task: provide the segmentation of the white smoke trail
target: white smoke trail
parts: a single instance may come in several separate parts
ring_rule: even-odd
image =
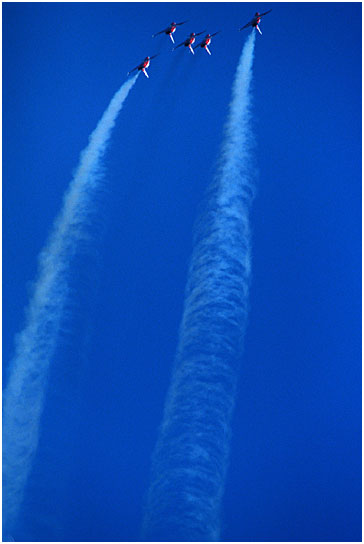
[[[48,369],[56,346],[64,308],[67,301],[69,268],[72,257],[76,252],[79,242],[87,238],[86,229],[90,214],[92,201],[102,178],[101,161],[117,117],[129,92],[135,83],[138,75],[124,83],[114,96],[89,139],[89,144],[81,154],[80,162],[64,198],[63,206],[56,220],[46,245],[39,257],[38,273],[33,295],[29,304],[25,329],[17,336],[15,356],[11,363],[8,382],[3,397],[3,522],[4,534],[12,529],[18,515],[33,457],[37,447]]]
[[[235,394],[247,317],[250,274],[250,244],[249,209],[254,194],[251,155],[250,110],[250,92],[255,35],[253,31],[243,49],[236,73],[218,173],[209,193],[206,210],[197,224],[186,292],[184,312],[180,328],[179,344],[159,436],[152,460],[152,478],[146,501],[146,509],[143,524],[143,539],[153,541],[217,541],[220,534],[220,509],[228,461],[231,418],[235,400]]]

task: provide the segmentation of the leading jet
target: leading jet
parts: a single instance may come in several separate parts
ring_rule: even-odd
[[[183,42],[173,48],[173,50],[174,50],[183,45],[186,47],[189,47],[190,50],[193,55],[194,53],[192,46],[196,39],[196,36],[198,36],[204,33],[205,31],[204,29],[204,31],[197,33],[192,32],[188,38]]]
[[[149,78],[149,76],[147,72],[146,73],[146,68],[148,68],[150,64],[150,60],[159,55],[157,54],[151,57],[147,56],[141,63],[130,71],[129,71],[127,75],[130,75],[134,70],[142,71],[147,78]]]
[[[262,17],[272,11],[272,9],[270,9],[270,10],[266,12],[261,14],[258,12],[256,12],[254,18],[248,23],[239,29],[239,31],[240,31],[251,26],[257,30],[262,36],[262,33],[258,25],[259,25],[261,18]]]
[[[170,24],[167,28],[156,33],[151,36],[154,37],[156,36],[164,33],[169,36],[172,42],[175,43],[175,42],[172,35],[175,31],[177,26],[183,25],[184,24],[188,22],[189,21],[185,21],[178,23],[174,22],[170,23]]]
[[[195,46],[194,47],[195,50],[198,47],[204,48],[210,56],[211,54],[211,53],[208,47],[208,46],[211,42],[211,38],[219,33],[221,31],[218,31],[211,35],[212,34],[207,34],[204,39],[200,43]]]

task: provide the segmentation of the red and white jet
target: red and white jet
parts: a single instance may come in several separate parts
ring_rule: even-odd
[[[150,64],[150,60],[158,56],[158,54],[151,57],[147,56],[141,63],[130,71],[129,71],[127,75],[130,75],[134,70],[142,71],[147,78],[149,78],[149,77],[146,71],[146,68],[148,68]]]
[[[211,54],[211,53],[208,47],[208,46],[211,42],[211,38],[220,32],[221,31],[218,31],[211,35],[209,34],[207,34],[203,40],[193,48],[196,49],[197,47],[201,47],[205,49],[210,56]]]
[[[256,12],[254,18],[248,23],[239,29],[239,31],[240,31],[250,26],[251,26],[257,29],[262,36],[262,33],[258,25],[259,25],[262,16],[263,16],[271,12],[272,10],[273,9],[261,14],[258,12]]]
[[[174,50],[179,47],[183,45],[186,47],[190,47],[189,48],[192,54],[194,54],[193,47],[192,49],[192,45],[195,41],[197,35],[198,36],[204,33],[205,31],[204,29],[204,31],[197,33],[192,32],[188,38],[186,40],[175,47],[172,49]]]
[[[155,37],[156,36],[164,33],[169,36],[172,42],[175,43],[172,35],[175,31],[177,26],[179,26],[189,21],[184,21],[179,23],[173,22],[165,29],[158,32],[152,35],[152,37]]]

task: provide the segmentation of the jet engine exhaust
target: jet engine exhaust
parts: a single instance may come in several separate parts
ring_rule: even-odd
[[[143,538],[148,541],[217,541],[220,536],[220,511],[225,483],[229,453],[232,415],[248,312],[249,289],[251,272],[249,211],[254,195],[254,175],[251,158],[252,139],[250,121],[252,66],[254,53],[255,35],[254,29],[244,46],[236,72],[217,175],[209,191],[206,209],[197,223],[194,238],[194,245],[187,282],[184,307],[176,356],[158,439],[152,458],[151,482],[147,497],[143,526]]]
[[[89,139],[89,144],[81,154],[79,164],[64,198],[63,206],[55,221],[47,242],[39,257],[38,272],[32,296],[27,309],[25,329],[16,337],[14,357],[10,365],[8,381],[3,397],[3,526],[4,534],[11,533],[19,513],[26,485],[38,443],[40,423],[47,383],[48,370],[56,347],[64,310],[68,299],[68,287],[71,259],[77,252],[79,242],[87,237],[88,220],[96,193],[103,178],[101,163],[117,117],[129,92],[135,83],[138,75],[136,75],[121,86],[112,99],[109,105]]]

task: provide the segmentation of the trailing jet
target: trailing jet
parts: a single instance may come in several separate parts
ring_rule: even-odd
[[[138,66],[129,71],[127,75],[130,75],[134,70],[142,71],[147,78],[149,78],[149,77],[146,71],[146,68],[148,68],[150,64],[150,60],[158,56],[158,54],[151,57],[147,56]]]
[[[257,29],[262,36],[262,33],[258,25],[259,25],[262,16],[263,16],[271,12],[272,10],[271,8],[270,10],[266,12],[261,14],[258,12],[256,12],[254,18],[248,23],[239,29],[239,31],[240,31],[250,26],[251,26]]]
[[[192,32],[188,38],[183,42],[173,48],[174,50],[179,47],[183,45],[186,47],[190,47],[189,48],[192,54],[194,54],[193,47],[192,49],[192,45],[195,41],[197,35],[198,36],[204,33],[205,31],[204,29],[204,31],[197,33]]]
[[[211,54],[211,53],[208,47],[208,46],[211,42],[211,38],[220,32],[221,31],[218,31],[211,35],[209,34],[207,34],[203,40],[193,48],[196,49],[197,47],[201,47],[205,49],[210,56]]]
[[[158,32],[152,35],[152,37],[154,37],[163,33],[164,33],[169,36],[172,42],[175,43],[172,35],[175,31],[177,26],[183,25],[184,24],[189,21],[184,21],[179,23],[173,22],[165,29]]]

